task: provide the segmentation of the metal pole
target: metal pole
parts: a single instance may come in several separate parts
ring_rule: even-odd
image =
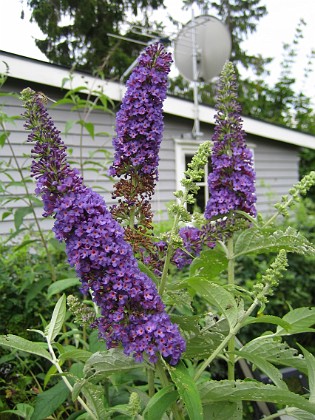
[[[192,21],[191,19],[192,25],[192,55],[193,77],[193,83],[194,105],[194,116],[195,118],[193,130],[193,135],[195,138],[199,137],[203,135],[200,131],[199,111],[198,94],[198,56],[196,34],[196,29],[194,15],[194,11],[192,8]]]

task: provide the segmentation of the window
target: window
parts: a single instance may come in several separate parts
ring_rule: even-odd
[[[201,142],[199,142],[196,140],[175,140],[176,167],[176,181],[177,189],[181,189],[183,188],[180,182],[184,176],[184,172],[188,169],[188,165],[191,161]],[[196,201],[195,205],[188,205],[187,209],[190,213],[196,207],[203,212],[209,197],[208,187],[207,182],[208,174],[210,170],[210,160],[209,163],[205,168],[204,179],[196,184],[200,187],[196,196]]]
[[[183,188],[180,182],[184,176],[184,172],[188,167],[188,165],[198,148],[200,143],[204,141],[197,140],[175,139],[175,148],[176,170],[176,185],[178,190]],[[200,187],[196,196],[196,201],[195,206],[202,212],[205,210],[206,204],[209,198],[208,184],[207,183],[208,175],[211,170],[211,165],[210,160],[208,164],[205,168],[205,172],[203,180],[197,183]],[[187,210],[191,213],[195,207],[192,205],[188,205]],[[251,150],[254,157],[254,144],[247,145]]]

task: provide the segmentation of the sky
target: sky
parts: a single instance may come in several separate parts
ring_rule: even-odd
[[[303,30],[304,37],[299,46],[294,75],[298,81],[296,88],[315,100],[315,63],[312,64],[313,72],[306,82],[303,76],[303,70],[306,66],[308,61],[307,57],[315,47],[315,0],[262,0],[261,4],[267,5],[268,15],[261,19],[257,26],[257,31],[249,36],[242,46],[248,52],[254,54],[260,54],[265,57],[273,57],[273,63],[268,68],[272,74],[268,77],[271,83],[275,82],[279,76],[283,50],[283,43],[292,43],[295,31],[300,18],[304,19],[306,23]],[[42,36],[41,32],[35,23],[29,23],[30,13],[24,5],[25,19],[19,19],[23,8],[21,0],[0,0],[0,49],[9,52],[41,60],[48,61],[36,46],[34,39]],[[192,14],[191,10],[182,11],[182,0],[165,0],[167,8],[164,13],[158,12],[161,19],[168,13],[184,24],[191,20]],[[200,13],[195,8],[195,17]],[[175,31],[173,26],[169,32]]]

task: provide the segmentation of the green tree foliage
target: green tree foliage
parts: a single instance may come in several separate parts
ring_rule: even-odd
[[[144,22],[140,22],[142,27],[148,27],[147,11],[164,6],[164,0],[143,0],[139,1],[131,0],[114,1],[96,0],[75,1],[71,0],[27,0],[27,4],[32,10],[31,20],[35,21],[46,36],[43,40],[36,39],[36,46],[54,63],[63,65],[70,68],[74,66],[79,69],[91,72],[101,67],[107,77],[118,77],[125,71],[138,55],[143,46],[149,39],[137,34],[132,35],[133,39],[138,38],[142,39],[143,44],[129,43],[119,41],[108,34],[121,35],[121,23],[126,22],[129,11],[136,17],[141,10],[145,17]]]

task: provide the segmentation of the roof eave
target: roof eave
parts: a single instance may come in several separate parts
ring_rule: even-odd
[[[9,77],[54,87],[61,88],[62,84],[65,79],[69,79],[70,71],[65,68],[45,62],[4,52],[0,52],[0,61],[6,63],[9,68]],[[315,149],[315,136],[247,117],[243,117],[243,127],[246,132],[261,137],[294,145],[300,147],[304,147]],[[115,82],[99,79],[87,74],[74,71],[71,75],[71,87],[69,80],[63,84],[64,89],[75,88],[83,84],[92,89],[103,89],[104,93],[113,101],[121,101],[125,91],[125,85]],[[163,107],[165,113],[189,119],[194,120],[195,116],[195,112],[194,103],[178,98],[168,96]],[[198,112],[200,122],[214,124],[215,110],[211,107],[203,105],[199,105]]]

